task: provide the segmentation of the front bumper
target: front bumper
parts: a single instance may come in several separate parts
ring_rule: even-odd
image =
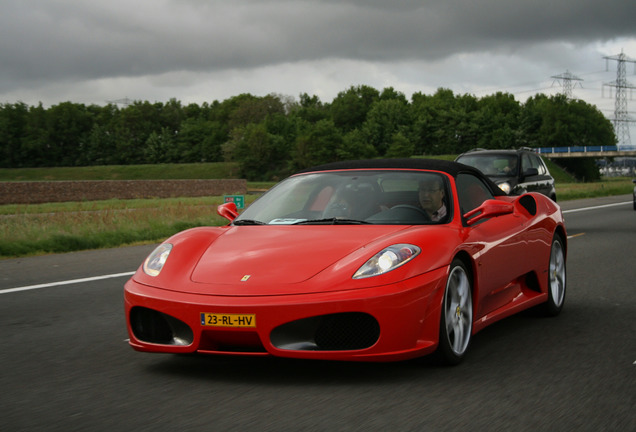
[[[373,361],[403,360],[427,354],[435,350],[438,342],[440,316],[443,293],[447,276],[447,268],[442,268],[394,284],[358,289],[310,294],[239,297],[180,293],[156,288],[136,282],[133,278],[126,283],[124,292],[126,317],[131,346],[138,351],[173,353],[193,353],[288,357],[314,359]],[[236,327],[229,325],[218,327],[203,325],[202,314],[212,313],[227,316],[254,317],[256,327]]]

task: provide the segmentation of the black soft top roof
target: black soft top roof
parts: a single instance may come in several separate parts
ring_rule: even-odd
[[[469,173],[481,178],[486,183],[490,185],[493,195],[505,195],[505,193],[491,180],[484,175],[478,169],[456,162],[433,159],[407,158],[397,159],[373,159],[335,162],[305,169],[296,174],[312,172],[338,170],[361,169],[402,169],[431,170],[444,172],[456,178],[459,173]]]

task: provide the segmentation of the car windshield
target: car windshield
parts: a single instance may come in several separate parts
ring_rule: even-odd
[[[489,177],[507,177],[516,176],[518,171],[517,156],[515,155],[503,154],[468,154],[459,157],[457,161],[464,164],[477,168]]]
[[[268,225],[381,224],[426,224],[446,222],[450,213],[446,204],[449,196],[447,182],[441,173],[418,171],[356,170],[312,173],[293,176],[281,182],[257,200],[233,221],[234,225]]]

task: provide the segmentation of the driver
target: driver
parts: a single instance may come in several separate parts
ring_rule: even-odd
[[[352,214],[355,195],[350,189],[345,188],[336,193],[328,205],[322,217],[331,218],[350,218]]]
[[[442,179],[436,176],[435,177],[422,181],[419,184],[418,193],[420,206],[429,216],[431,220],[435,222],[443,219],[447,215],[447,210],[444,201],[444,196],[445,196]]]

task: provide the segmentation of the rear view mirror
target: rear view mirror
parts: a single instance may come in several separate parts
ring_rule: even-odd
[[[217,208],[217,213],[221,216],[227,219],[231,222],[238,216],[238,211],[235,202],[229,202],[219,205]]]
[[[514,204],[507,202],[491,199],[485,201],[478,207],[468,212],[464,216],[468,225],[472,225],[483,219],[514,213]]]

